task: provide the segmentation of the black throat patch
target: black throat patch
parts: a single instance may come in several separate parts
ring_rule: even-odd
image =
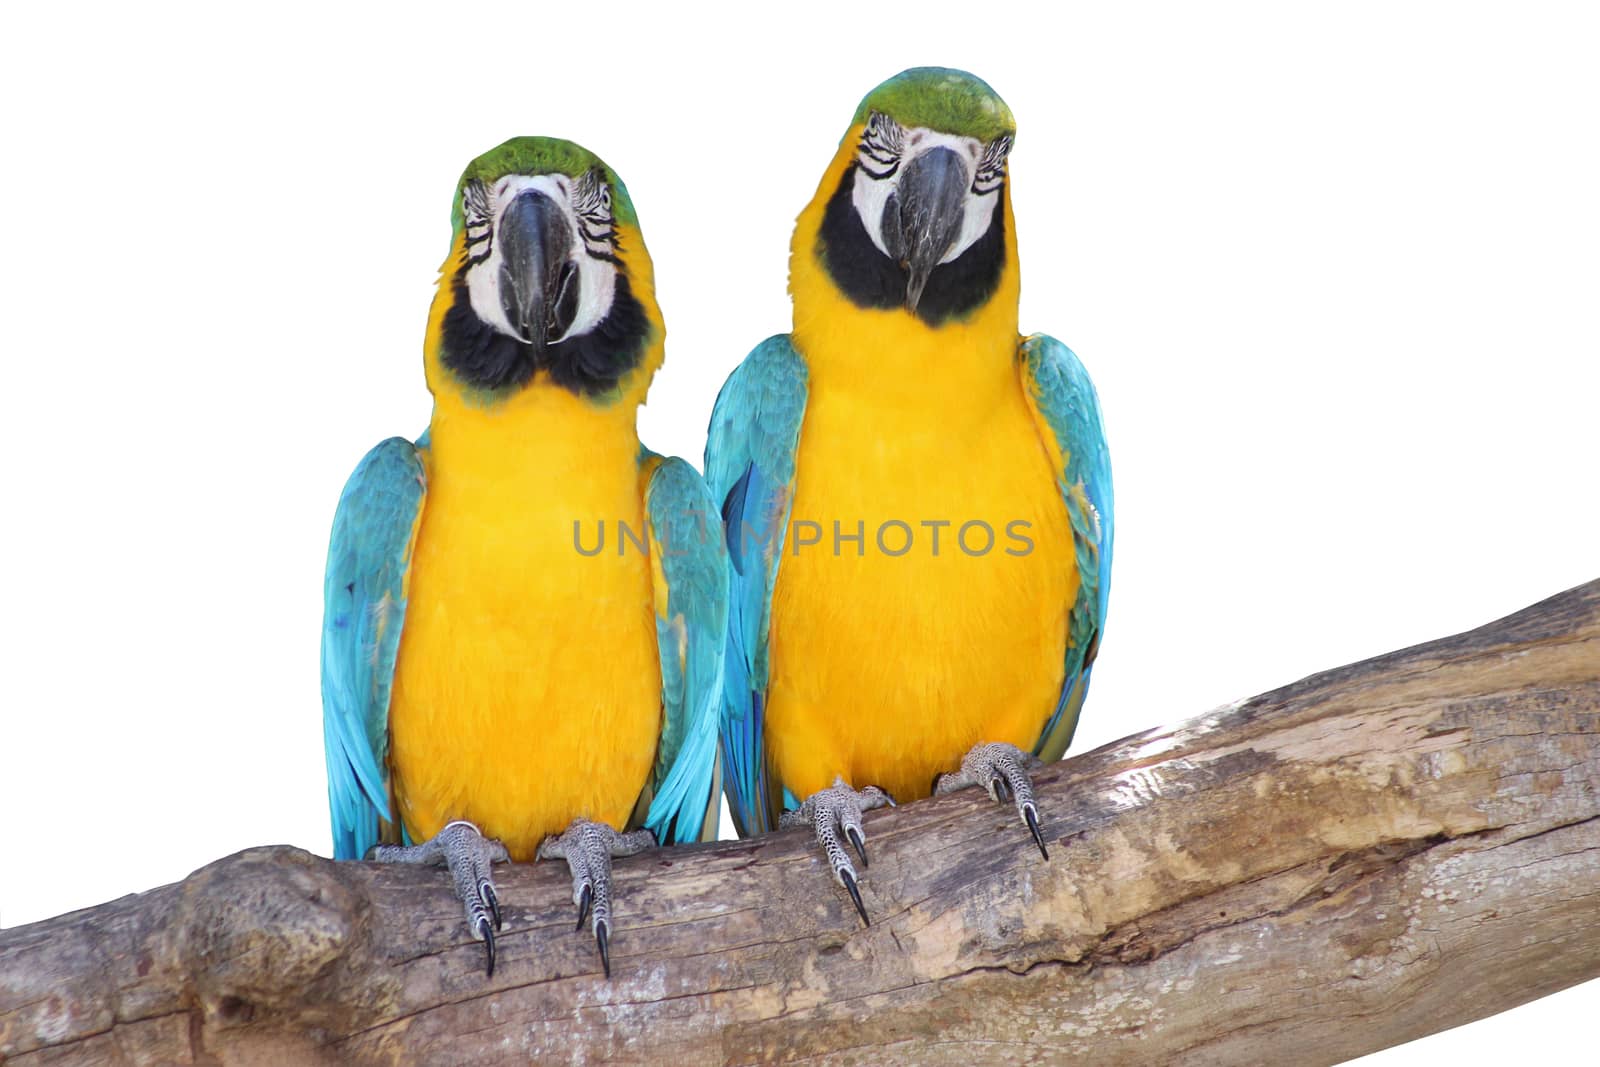
[[[851,200],[857,164],[852,162],[827,205],[817,241],[817,254],[836,285],[855,305],[865,308],[892,308],[905,306],[908,273],[875,246]],[[997,289],[1005,260],[1004,213],[997,206],[989,229],[956,259],[933,268],[916,310],[917,317],[934,328],[949,320],[962,318],[984,305]]]
[[[453,279],[453,299],[443,321],[440,360],[453,375],[472,388],[491,392],[522,387],[542,369],[554,383],[579,395],[594,396],[613,390],[623,376],[640,364],[649,338],[650,324],[625,275],[618,270],[610,313],[588,333],[545,346],[542,352],[484,322],[472,309],[463,270]]]

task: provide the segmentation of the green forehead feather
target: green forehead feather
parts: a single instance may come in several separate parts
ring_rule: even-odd
[[[627,190],[616,173],[594,154],[581,146],[563,139],[544,137],[515,137],[482,154],[468,164],[459,182],[452,210],[452,226],[459,231],[463,225],[461,193],[468,182],[476,178],[490,184],[509,174],[537,175],[558,173],[575,179],[592,169],[600,169],[611,188],[613,217],[616,223],[637,226],[637,219]]]
[[[1011,111],[997,93],[982,80],[964,71],[935,67],[908,69],[882,83],[863,99],[854,117],[853,124],[864,123],[869,112],[876,109],[903,126],[927,128],[959,136],[968,136],[987,142],[1003,134],[1015,134],[1015,123]]]

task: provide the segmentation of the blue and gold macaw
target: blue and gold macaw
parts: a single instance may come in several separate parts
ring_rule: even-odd
[[[580,927],[591,904],[602,964],[609,975],[610,858],[661,843],[715,838],[718,818],[716,720],[725,639],[727,572],[716,509],[700,477],[687,463],[640,448],[635,414],[663,357],[664,329],[653,291],[653,270],[627,190],[611,168],[575,143],[517,137],[473,160],[456,188],[452,240],[429,318],[423,357],[435,410],[420,440],[387,439],[361,460],[339,500],[327,562],[322,657],[325,738],[335,855],[447,865],[492,975],[500,915],[489,867],[494,860],[563,856],[571,866]]]
[[[1018,335],[1019,272],[1006,164],[1015,131],[1011,111],[986,83],[961,71],[920,67],[892,78],[867,95],[794,232],[790,264],[794,330],[759,344],[731,376],[715,404],[706,456],[707,482],[722,504],[733,576],[721,742],[731,811],[742,835],[765,831],[778,822],[809,821],[865,922],[856,873],[841,839],[865,856],[861,811],[882,803],[980,783],[999,801],[1008,793],[1047,859],[1028,768],[1063,755],[1078,719],[1105,620],[1112,551],[1112,484],[1096,392],[1073,352],[1047,335]]]

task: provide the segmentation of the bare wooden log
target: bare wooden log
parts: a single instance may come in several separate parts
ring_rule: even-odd
[[[206,866],[182,883],[0,934],[0,1058],[17,1067],[59,1063],[660,1062],[972,1063],[1034,1063],[1081,1055],[1096,1063],[1330,1063],[1451,1027],[1600,975],[1600,581],[1468,633],[1315,676],[1275,692],[1108,746],[1042,772],[1040,794],[1053,859],[1043,862],[1011,812],[974,791],[868,816],[872,861],[861,888],[875,925],[863,930],[804,833],[647,854],[620,863],[612,981],[601,979],[591,938],[575,932],[565,869],[545,863],[499,874],[506,923],[496,975],[488,981],[441,872],[326,861],[286,847],[253,849]]]

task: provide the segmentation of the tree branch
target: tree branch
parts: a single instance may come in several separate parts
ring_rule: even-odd
[[[973,791],[868,816],[872,861],[861,890],[875,925],[863,930],[804,832],[645,854],[619,863],[613,981],[601,980],[591,937],[574,931],[567,872],[555,863],[500,869],[506,925],[492,982],[441,871],[325,861],[288,847],[252,849],[207,866],[182,883],[0,934],[0,1058],[16,1066],[59,1063],[676,1061],[967,1062],[1023,1063],[1083,1054],[1096,1063],[1331,1063],[1485,1016],[1600,974],[1600,581],[1475,631],[1318,675],[1272,693],[1070,759],[1039,774],[1040,806],[1053,857],[1043,862],[1012,811]]]

